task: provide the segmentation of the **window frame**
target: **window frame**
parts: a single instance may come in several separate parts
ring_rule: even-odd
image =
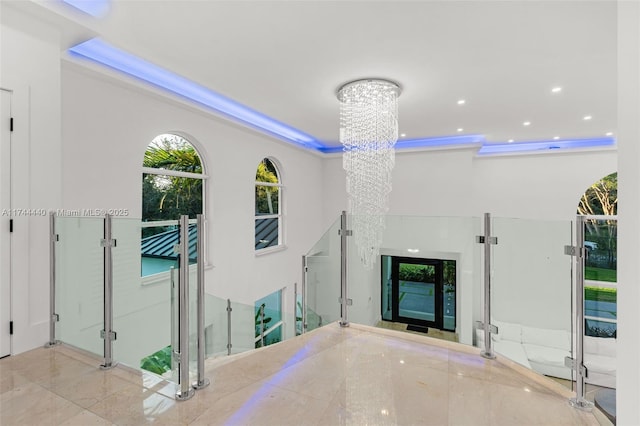
[[[208,235],[207,204],[207,193],[209,176],[206,172],[206,166],[204,157],[197,146],[192,142],[191,138],[175,132],[167,132],[156,135],[152,140],[145,148],[145,154],[154,141],[164,135],[168,135],[180,138],[190,145],[194,150],[200,161],[202,173],[185,172],[161,168],[157,168],[142,166],[141,171],[142,178],[146,175],[167,176],[202,180],[201,209],[204,220],[204,228],[201,235],[204,239],[202,258],[204,260],[206,269],[212,267],[208,254],[209,252],[209,239],[205,237]],[[153,221],[145,221],[141,217],[141,230],[144,228],[150,228],[159,226],[178,225],[180,219]],[[142,285],[148,285],[157,283],[160,278],[170,273],[170,271],[164,271],[149,275],[141,275]],[[141,194],[141,200],[144,204],[144,189]],[[196,219],[190,219],[189,223],[196,223]],[[190,265],[191,270],[194,265]]]
[[[273,219],[277,218],[278,234],[278,241],[276,245],[260,248],[255,248],[255,239],[256,235],[254,230],[254,252],[256,256],[277,252],[286,249],[284,228],[283,211],[283,202],[284,186],[282,180],[281,166],[276,159],[267,156],[262,158],[256,167],[256,171],[263,161],[268,160],[273,166],[278,181],[277,183],[269,182],[262,182],[255,179],[254,190],[254,229],[257,220],[266,219]],[[258,214],[255,208],[256,200],[255,190],[260,186],[278,188],[278,209],[277,213],[271,214]]]

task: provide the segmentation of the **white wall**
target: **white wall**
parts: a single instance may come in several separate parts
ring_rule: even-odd
[[[578,202],[583,193],[590,185],[606,175],[617,171],[617,150],[527,155],[518,155],[483,157],[477,157],[473,159],[472,188],[476,215],[488,212],[495,216],[557,220],[570,220],[575,218]]]
[[[12,136],[12,209],[56,209],[60,202],[60,173],[61,151],[60,122],[60,85],[59,32],[45,23],[26,16],[10,7],[6,2],[0,2],[0,12],[2,19],[0,30],[0,87],[13,90],[12,111],[15,126]],[[19,353],[43,344],[48,338],[49,312],[49,233],[48,216],[15,216],[14,221],[14,232],[12,236],[12,319],[14,323],[14,335],[12,341],[12,353]]]
[[[389,215],[481,217],[484,212],[491,212],[494,218],[529,218],[537,221],[514,222],[498,219],[494,235],[498,236],[499,244],[494,251],[496,258],[492,268],[495,283],[494,304],[497,319],[535,326],[561,329],[570,327],[571,259],[563,254],[563,246],[571,243],[571,220],[575,218],[579,198],[593,182],[617,170],[617,154],[616,150],[491,157],[477,157],[477,147],[463,149],[397,153],[389,209]],[[450,243],[444,245],[439,241],[437,232],[446,232],[450,227],[445,221],[432,230],[421,230],[419,223],[405,237],[408,241],[403,245],[388,239],[393,233],[406,233],[403,226],[386,229],[383,250],[407,248],[413,245],[424,250],[437,251],[461,257],[463,264],[459,265],[462,275],[458,290],[458,324],[461,341],[471,343],[473,321],[482,319],[480,280],[471,278],[483,272],[472,260],[473,251],[464,250],[464,243],[447,234]],[[380,314],[379,264],[371,271],[363,271],[354,257],[351,270],[350,297],[354,297],[353,318],[374,323]],[[341,158],[326,159],[325,220],[330,220],[348,206]],[[544,319],[536,318],[542,304],[548,314]],[[373,298],[363,306],[363,292],[370,294]],[[518,230],[520,237],[513,235]]]
[[[75,64],[65,62],[62,67],[63,107],[63,205],[65,209],[105,208],[130,210],[133,218],[141,218],[141,170],[144,151],[154,137],[165,132],[178,132],[194,143],[203,158],[208,179],[206,193],[209,257],[212,267],[206,270],[207,291],[220,297],[251,305],[258,299],[285,286],[285,310],[293,313],[293,284],[301,279],[300,258],[322,234],[322,160],[319,156],[268,138],[191,108],[130,86],[126,83],[84,69]],[[256,168],[261,159],[268,156],[275,158],[281,167],[281,177],[285,187],[283,195],[286,250],[259,256],[254,253],[254,188]],[[288,324],[287,331],[293,334],[293,324]]]
[[[617,350],[618,362],[617,387],[617,425],[640,425],[640,364],[638,360],[640,352],[640,289],[639,281],[640,273],[640,160],[640,59],[640,2],[618,2],[618,123],[617,138],[619,146],[619,197],[618,268],[618,346]]]

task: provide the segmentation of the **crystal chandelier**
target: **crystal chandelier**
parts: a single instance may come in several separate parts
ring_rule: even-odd
[[[398,97],[401,91],[400,86],[395,82],[379,79],[362,79],[347,83],[339,88],[337,94],[340,104],[340,141],[343,145],[343,167],[346,171],[346,187],[349,199],[349,211],[352,221],[351,226],[360,258],[365,267],[371,269],[378,256],[385,224],[385,215],[388,210],[388,197],[391,190],[391,174],[395,161],[394,146],[398,137]]]

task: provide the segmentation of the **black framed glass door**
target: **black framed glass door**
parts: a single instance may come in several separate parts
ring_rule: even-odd
[[[423,326],[450,331],[456,331],[456,261],[449,260],[388,256],[382,254],[381,298],[381,314],[383,320]]]
[[[442,304],[442,272],[443,266],[442,261],[438,260],[401,257],[393,257],[392,262],[392,287],[393,321],[427,326],[442,329],[443,325]]]

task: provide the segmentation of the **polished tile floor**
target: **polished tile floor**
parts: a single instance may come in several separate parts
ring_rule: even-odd
[[[39,349],[0,360],[0,425],[137,425],[150,423],[161,425],[497,425],[599,425],[594,415],[573,409],[567,402],[568,391],[557,383],[536,375],[526,376],[523,369],[506,361],[488,361],[478,355],[477,350],[446,341],[395,331],[354,325],[344,328],[331,324],[303,336],[244,355],[215,361],[207,364],[207,375],[213,383],[185,403],[173,400],[174,386],[150,374],[140,374],[120,367],[107,372],[98,370],[96,360],[62,346],[49,349]]]

